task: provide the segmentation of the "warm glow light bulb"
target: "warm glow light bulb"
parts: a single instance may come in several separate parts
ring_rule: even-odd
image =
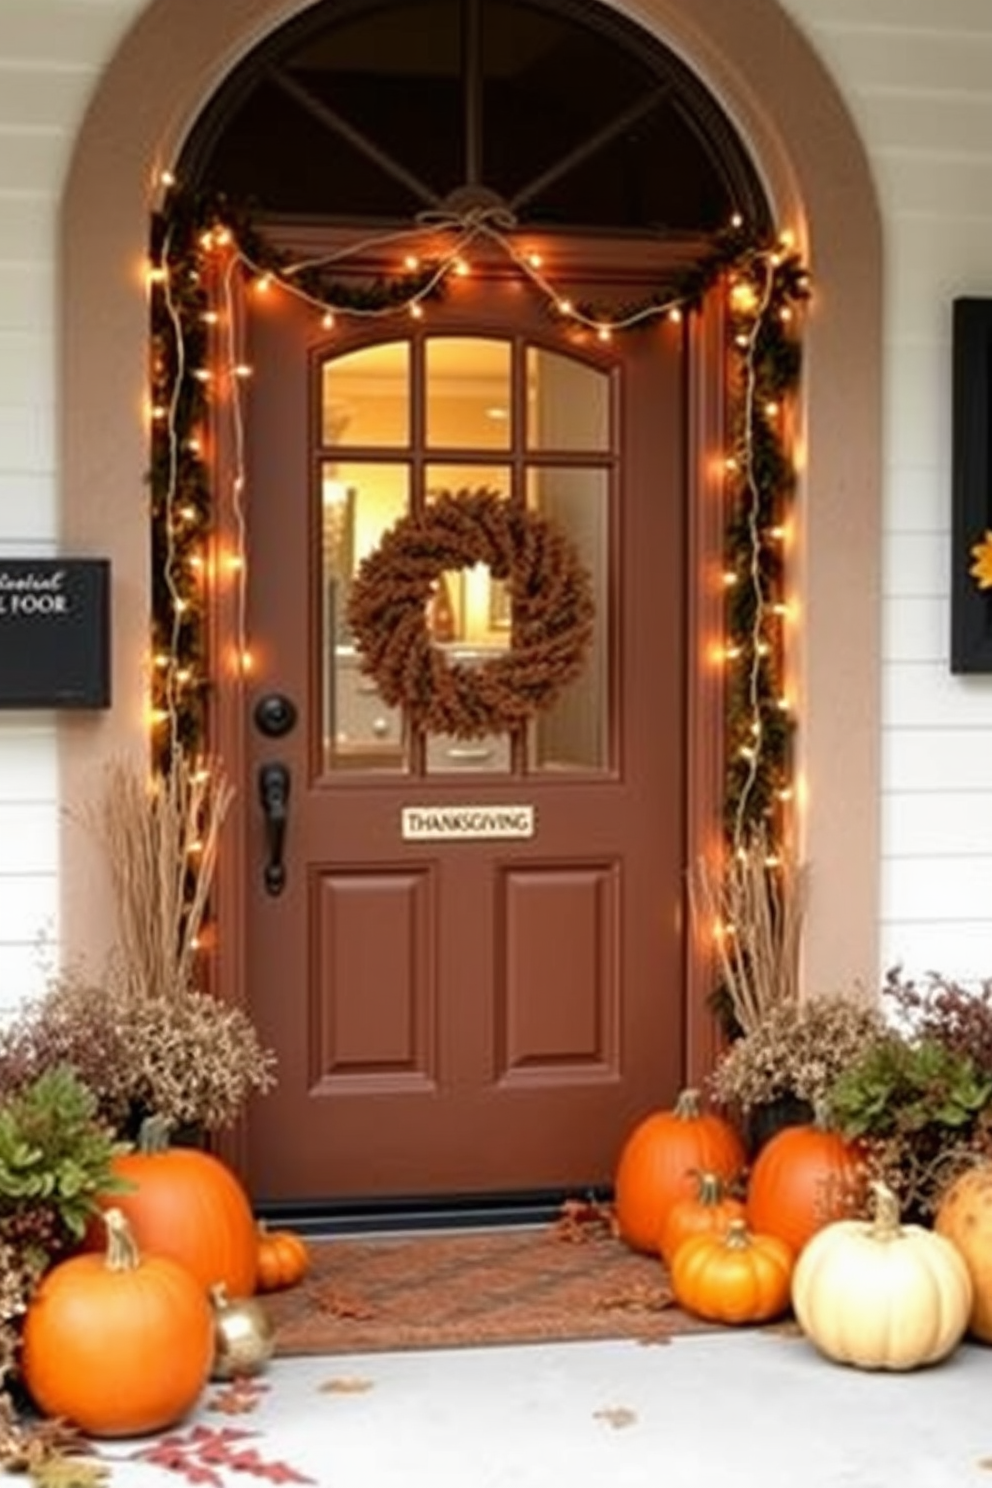
[[[418,320],[423,318],[424,312],[422,306],[416,301],[410,304],[409,311],[411,317]]]
[[[527,255],[527,262],[533,269],[540,269],[543,262],[542,256],[537,252],[532,252]]]
[[[670,322],[675,323],[680,323],[683,318],[683,314],[681,308],[676,305],[669,309],[667,317]]]
[[[325,330],[329,330],[333,328],[335,324],[335,317],[332,311],[328,310],[322,315],[322,326]]]
[[[612,338],[612,329],[607,325],[600,325],[597,329],[597,333],[598,339],[602,342],[609,342]]]
[[[413,254],[408,254],[404,260],[404,265],[407,270],[411,272],[416,271],[420,265],[420,261],[417,255]]]
[[[559,313],[565,316],[570,316],[573,311],[573,307],[572,303],[569,299],[565,298],[557,301],[556,307]]]
[[[759,301],[757,292],[752,284],[746,279],[733,281],[729,293],[729,299],[732,310],[738,314],[748,314],[757,309]]]

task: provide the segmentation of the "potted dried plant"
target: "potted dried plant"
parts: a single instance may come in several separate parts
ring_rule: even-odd
[[[202,771],[177,753],[168,771],[150,776],[136,763],[118,758],[108,766],[103,794],[82,815],[105,853],[114,898],[117,938],[104,972],[97,979],[72,972],[57,976],[42,997],[23,1006],[0,1030],[0,1089],[19,1089],[55,1064],[71,1066],[96,1097],[98,1113],[122,1136],[135,1137],[145,1115],[165,1117],[177,1132],[208,1134],[233,1124],[252,1094],[267,1091],[274,1082],[274,1056],[262,1046],[246,1011],[221,1001],[202,985],[197,942],[208,907],[222,825],[232,792],[219,765]]]
[[[715,866],[702,858],[689,878],[690,906],[696,928],[712,937],[722,983],[713,1001],[723,1019],[730,1042],[730,1053],[761,1035],[770,1023],[778,1030],[791,1025],[800,1007],[800,950],[806,903],[807,871],[790,850],[771,851],[766,832],[758,830]],[[759,1094],[757,1089],[744,1093],[731,1078],[713,1081],[714,1094],[738,1113],[752,1149],[782,1124],[808,1120],[812,1112],[805,1095],[781,1080]]]

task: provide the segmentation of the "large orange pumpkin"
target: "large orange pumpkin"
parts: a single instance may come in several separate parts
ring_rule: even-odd
[[[968,1329],[973,1335],[984,1342],[992,1342],[992,1164],[982,1163],[958,1175],[940,1198],[934,1220],[934,1230],[951,1241],[963,1258],[972,1283],[973,1297]]]
[[[208,1379],[214,1355],[215,1329],[213,1313],[205,1290],[183,1266],[166,1257],[140,1254],[121,1211],[112,1208],[106,1215],[106,1253],[81,1253],[57,1264],[43,1276],[25,1313],[20,1361],[24,1382],[37,1406],[47,1415],[62,1417],[92,1437],[123,1437],[161,1430],[179,1421],[195,1404]]]
[[[123,1211],[142,1253],[168,1256],[186,1266],[207,1292],[212,1285],[223,1283],[230,1297],[245,1297],[254,1294],[257,1279],[258,1245],[256,1224],[248,1198],[238,1178],[219,1158],[197,1148],[168,1147],[167,1134],[158,1124],[145,1122],[137,1150],[114,1158],[113,1173],[132,1187],[101,1199],[101,1208],[112,1205]],[[100,1243],[97,1227],[92,1227],[88,1244]]]
[[[762,1147],[749,1176],[746,1205],[747,1224],[754,1231],[778,1236],[790,1246],[797,1256],[810,1238],[827,1223],[851,1217],[862,1210],[866,1196],[866,1174],[857,1146],[817,1123],[784,1127]]]
[[[712,1112],[702,1112],[698,1090],[682,1091],[673,1109],[653,1112],[636,1125],[623,1144],[616,1172],[614,1196],[616,1221],[620,1235],[631,1247],[657,1255],[662,1224],[675,1200],[694,1194],[698,1172],[711,1172],[729,1183],[743,1170],[745,1154],[741,1136],[727,1120]]]

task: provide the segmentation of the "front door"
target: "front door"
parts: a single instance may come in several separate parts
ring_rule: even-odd
[[[681,1079],[684,1050],[682,880],[685,864],[684,588],[685,496],[684,328],[667,320],[610,340],[567,336],[513,275],[474,278],[417,319],[393,315],[327,330],[311,306],[280,293],[253,300],[248,331],[253,372],[246,425],[248,572],[245,627],[253,651],[245,728],[245,958],[248,1009],[279,1060],[278,1088],[254,1104],[247,1125],[246,1178],[257,1203],[585,1189],[609,1181],[624,1132],[648,1107],[671,1100]],[[518,728],[481,738],[422,734],[377,692],[349,633],[347,600],[358,567],[396,520],[445,494],[483,489],[542,514],[567,532],[593,586],[595,630],[581,673],[548,708]],[[443,574],[427,620],[447,659],[472,667],[514,643],[512,604],[488,569],[470,566]]]

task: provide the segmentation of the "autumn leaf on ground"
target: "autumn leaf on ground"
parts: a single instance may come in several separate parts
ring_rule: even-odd
[[[785,1318],[762,1326],[760,1331],[778,1336],[800,1338],[805,1336],[803,1330],[797,1320],[793,1318]]]
[[[99,1488],[110,1478],[110,1469],[95,1462],[64,1456],[51,1456],[31,1470],[31,1482],[34,1488]]]
[[[248,1378],[238,1378],[217,1391],[207,1400],[206,1407],[209,1411],[232,1415],[249,1413],[257,1409],[262,1397],[270,1388],[268,1384]]]
[[[337,1318],[364,1321],[370,1320],[375,1317],[375,1310],[360,1299],[351,1297],[330,1288],[322,1288],[317,1295],[317,1304],[322,1310]]]
[[[173,1434],[161,1439],[155,1446],[131,1453],[132,1460],[142,1460],[175,1472],[192,1484],[210,1488],[225,1488],[225,1478],[215,1469],[222,1468],[237,1472],[243,1472],[275,1484],[311,1484],[315,1481],[283,1461],[265,1459],[254,1446],[247,1445],[249,1438],[257,1437],[257,1433],[230,1427],[217,1428],[196,1426],[184,1434]]]
[[[666,1287],[643,1282],[629,1284],[621,1288],[603,1294],[595,1300],[594,1306],[599,1310],[616,1311],[661,1312],[674,1306],[674,1294]]]
[[[318,1392],[333,1394],[353,1394],[364,1393],[374,1388],[374,1381],[358,1377],[336,1377],[321,1383],[318,1387]]]
[[[584,1199],[566,1199],[561,1205],[559,1215],[552,1228],[553,1238],[571,1242],[586,1242],[591,1239],[616,1238],[618,1232],[612,1206],[602,1203],[594,1198]]]
[[[636,1423],[638,1418],[636,1412],[626,1407],[607,1407],[594,1412],[594,1418],[602,1420],[615,1429],[621,1429]]]

